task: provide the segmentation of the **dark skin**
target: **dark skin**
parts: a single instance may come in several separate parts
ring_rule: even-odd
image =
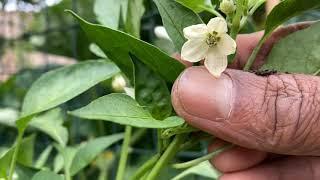
[[[212,164],[224,174],[220,179],[225,180],[313,180],[320,179],[320,132],[320,78],[315,76],[298,74],[274,73],[262,76],[254,73],[245,72],[241,70],[253,49],[261,37],[262,32],[251,34],[239,35],[237,39],[237,53],[235,61],[218,79],[213,77],[204,67],[188,67],[181,75],[175,83],[172,94],[172,99],[175,110],[181,116],[191,125],[215,136],[220,139],[209,147],[210,151],[218,148],[229,142],[234,143],[235,147],[220,154],[211,160]],[[261,66],[276,41],[295,31],[308,27],[308,23],[278,29],[265,44],[259,54],[253,67],[254,70]]]

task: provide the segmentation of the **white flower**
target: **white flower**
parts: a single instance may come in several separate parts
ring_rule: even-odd
[[[223,71],[227,68],[228,63],[227,56],[235,53],[236,49],[236,43],[227,33],[228,30],[227,23],[223,18],[217,17],[211,19],[207,25],[201,24],[194,25],[184,28],[183,32],[185,37],[187,41],[183,46],[181,51],[181,55],[182,59],[192,62],[196,62],[200,61],[204,59],[204,65],[213,76],[219,77]]]

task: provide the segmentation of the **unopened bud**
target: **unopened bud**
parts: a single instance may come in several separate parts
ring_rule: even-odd
[[[229,14],[233,13],[236,9],[236,7],[233,1],[234,0],[223,0],[220,4],[220,9],[223,13],[228,14]]]
[[[123,91],[126,85],[126,82],[123,76],[121,75],[117,75],[113,78],[112,82],[112,86],[113,88],[116,92],[120,92]]]

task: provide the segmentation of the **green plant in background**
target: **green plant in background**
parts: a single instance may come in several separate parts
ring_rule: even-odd
[[[90,50],[101,59],[97,60],[89,60],[65,67],[59,68],[46,73],[33,83],[24,98],[20,114],[14,112],[17,119],[13,118],[8,124],[19,129],[16,141],[11,147],[0,151],[0,178],[12,180],[16,176],[28,179],[64,179],[69,180],[78,174],[90,164],[95,163],[101,172],[99,179],[105,179],[111,162],[118,162],[116,180],[125,180],[126,166],[132,143],[139,137],[138,132],[142,134],[148,129],[154,129],[157,134],[157,151],[139,167],[135,169],[131,179],[141,179],[152,180],[159,179],[164,170],[170,168],[186,170],[172,179],[180,179],[190,174],[196,174],[204,177],[216,179],[220,173],[213,169],[208,161],[214,156],[233,146],[228,145],[209,154],[187,162],[173,164],[173,160],[179,152],[197,145],[199,135],[207,137],[204,133],[187,125],[184,120],[176,115],[171,104],[170,91],[174,82],[185,68],[185,66],[155,46],[140,39],[141,19],[146,9],[143,0],[110,0],[106,1],[96,0],[94,6],[94,12],[100,25],[90,23],[71,11],[67,10],[77,21],[89,40],[91,40]],[[193,28],[206,26],[204,15],[226,24],[224,26],[212,25],[215,29],[222,28],[226,30],[220,31],[206,32],[204,44],[209,48],[216,48],[217,44],[222,42],[223,37],[228,37],[231,42],[246,25],[248,20],[265,1],[261,0],[224,0],[220,1],[198,0],[153,0],[159,11],[164,25],[177,52],[184,48],[187,43],[191,43],[186,52],[182,50],[182,55],[198,52],[194,42],[187,42],[191,35],[200,35],[186,32]],[[295,72],[309,74],[317,74],[320,66],[320,56],[310,53],[318,50],[320,46],[319,42],[320,38],[317,34],[320,28],[318,22],[308,28],[289,35],[275,46],[262,69],[270,69],[288,73]],[[250,69],[262,45],[275,29],[292,17],[320,6],[320,0],[284,0],[274,8],[267,18],[265,28],[265,34],[247,62],[244,71]],[[85,143],[74,145],[68,143],[69,133],[63,125],[63,118],[78,117],[84,120],[106,121],[124,126],[124,133],[108,135],[102,133],[100,137],[90,139]],[[62,109],[58,107],[86,91],[101,82],[119,75],[120,74],[127,79],[123,93],[112,93],[96,98],[86,105],[76,109],[70,109],[65,115]],[[24,137],[25,132],[31,128],[44,132],[56,142],[47,147],[34,162],[33,148],[35,135]],[[123,139],[119,157],[111,155],[104,161],[104,150]],[[45,166],[54,148],[57,152],[52,168]],[[235,46],[227,53],[223,54],[223,59],[226,64],[228,54],[231,64]],[[190,61],[194,60],[209,59],[210,56],[200,56],[199,59],[185,59]],[[216,72],[217,65],[213,66],[207,66],[208,70]],[[228,43],[222,50],[227,51],[233,43]],[[292,45],[297,41],[301,42],[302,46]],[[213,73],[217,77],[224,69],[220,69],[218,74]],[[210,59],[215,62],[221,58]],[[209,21],[207,29],[211,30]],[[303,58],[307,61],[298,61]],[[307,51],[304,46],[308,46]]]

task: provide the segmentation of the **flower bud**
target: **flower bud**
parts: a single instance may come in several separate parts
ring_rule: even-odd
[[[126,82],[123,76],[122,75],[118,75],[114,77],[112,81],[112,87],[116,92],[120,92],[123,91],[126,85]]]
[[[236,9],[236,7],[233,1],[234,0],[223,0],[220,4],[220,9],[223,13],[228,14],[229,14],[233,13]]]

